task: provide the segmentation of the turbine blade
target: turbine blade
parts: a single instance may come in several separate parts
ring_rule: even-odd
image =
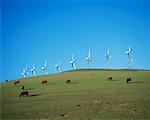
[[[47,64],[47,61],[45,61],[44,66],[45,68]]]
[[[89,52],[88,57],[91,57],[91,52],[89,48]]]
[[[24,71],[25,69],[26,71],[28,67],[26,63]]]
[[[74,61],[74,55],[72,53],[72,61]]]

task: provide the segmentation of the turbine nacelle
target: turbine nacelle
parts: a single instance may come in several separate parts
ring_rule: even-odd
[[[127,54],[131,54],[132,50],[130,46],[129,47],[128,49],[127,49],[125,53]]]
[[[70,64],[73,64],[74,62],[75,61],[70,61]]]
[[[88,64],[91,63],[91,58],[87,57],[88,58],[84,58],[86,59]]]

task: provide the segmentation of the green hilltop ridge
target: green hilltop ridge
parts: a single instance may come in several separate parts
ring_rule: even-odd
[[[43,75],[25,78],[10,81],[6,82],[0,83],[1,91],[1,119],[13,119],[17,120],[24,119],[35,119],[58,120],[62,120],[66,119],[71,120],[75,120],[82,119],[82,120],[105,119],[150,119],[150,90],[150,70],[146,70],[110,69],[78,69],[76,70],[71,70],[53,74]],[[18,97],[22,91],[28,91],[29,95],[30,96],[26,96]],[[126,83],[126,79],[130,77],[131,79],[130,83]],[[13,83],[18,80],[20,80],[20,83],[15,85]],[[40,83],[44,80],[48,82],[43,84]],[[65,82],[70,79],[70,84]],[[25,90],[21,90],[22,86],[24,86]],[[109,80],[108,77],[112,77],[112,80]]]
[[[25,78],[19,78],[15,80],[22,80],[29,79],[33,78],[33,79],[47,76],[48,76],[63,75],[64,73],[69,72],[73,73],[74,72],[82,72],[91,71],[92,72],[97,71],[101,72],[102,71],[145,71],[150,72],[150,70],[140,69],[97,69],[93,68],[89,69],[90,68],[85,68],[83,69],[79,69],[71,70],[63,71],[58,73],[48,74],[43,74],[35,76],[29,76]],[[14,80],[10,80],[10,81],[14,81],[15,79]],[[3,82],[5,82],[4,80]]]
[[[145,71],[150,72],[150,70],[140,69],[98,69],[92,68],[94,69],[90,68],[92,69],[86,68],[88,69],[85,68],[83,69],[79,69],[71,70],[63,71],[58,73],[48,74],[43,74],[35,76],[31,76],[24,78],[20,78],[20,81],[22,79],[35,78],[40,77],[47,76],[51,75],[49,76],[53,75],[51,76],[56,75],[62,75],[63,73],[70,72],[82,72],[91,71],[92,72],[97,71],[101,72],[99,71]]]

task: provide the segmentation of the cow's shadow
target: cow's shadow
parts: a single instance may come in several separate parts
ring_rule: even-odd
[[[55,85],[57,83],[47,83],[47,85]]]
[[[110,81],[119,81],[121,80],[113,79],[111,80],[107,80]]]
[[[27,96],[32,97],[33,97],[41,95],[40,93],[36,94],[31,94]]]
[[[79,82],[72,82],[69,84],[77,84]]]
[[[139,81],[135,82],[133,81],[128,82],[131,84],[135,84],[146,83],[146,82]]]
[[[114,81],[119,81],[121,80],[113,79],[111,80]]]

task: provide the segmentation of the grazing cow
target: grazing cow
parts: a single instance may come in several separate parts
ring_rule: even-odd
[[[67,79],[66,84],[70,84],[71,82],[72,81],[68,80]]]
[[[112,80],[112,77],[108,77],[108,80]]]
[[[92,76],[96,75],[94,74],[96,73],[91,73]]]
[[[20,96],[24,95],[28,96],[28,91],[25,91],[21,92],[19,96],[22,97]]]
[[[40,83],[43,85],[44,83],[48,83],[46,82],[48,81],[44,80]]]
[[[24,86],[22,86],[22,90],[24,90]]]
[[[15,85],[20,83],[19,79],[18,81],[15,81],[14,84]]]
[[[126,81],[127,84],[130,80],[131,82],[131,78],[127,78]]]

